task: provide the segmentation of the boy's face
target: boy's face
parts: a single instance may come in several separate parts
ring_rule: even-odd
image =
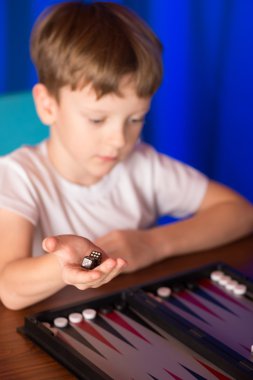
[[[51,125],[51,134],[48,145],[49,157],[56,168],[64,177],[73,182],[88,186],[97,182],[104,176],[109,173],[116,164],[121,161],[130,153],[138,139],[143,126],[145,116],[149,110],[151,98],[139,98],[136,93],[133,83],[123,81],[120,90],[122,97],[115,94],[108,94],[97,100],[96,94],[91,86],[87,86],[81,90],[72,91],[69,87],[62,87],[60,94],[60,101],[54,107],[54,119]]]

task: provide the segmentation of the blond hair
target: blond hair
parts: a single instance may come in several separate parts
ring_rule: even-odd
[[[151,29],[135,14],[127,8],[114,3],[99,2],[91,4],[86,4],[79,2],[68,2],[49,7],[41,15],[36,22],[31,35],[31,56],[37,70],[39,81],[47,87],[50,93],[57,98],[61,87],[68,85],[74,90],[83,87],[90,82],[99,97],[112,92],[118,93],[120,80],[126,75],[130,75],[135,81],[137,95],[143,97],[152,96],[159,86],[162,78],[162,61],[161,57],[162,47],[160,42]]]

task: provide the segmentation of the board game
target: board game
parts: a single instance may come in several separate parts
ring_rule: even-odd
[[[188,272],[109,295],[104,297],[39,313],[25,318],[24,327],[17,329],[45,350],[80,379],[91,379],[142,380],[146,379],[161,380],[171,379],[178,380],[196,379],[201,380],[249,380],[253,378],[253,281],[222,262],[210,265]]]

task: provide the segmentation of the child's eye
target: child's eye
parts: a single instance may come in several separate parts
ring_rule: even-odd
[[[89,119],[90,122],[94,124],[100,124],[105,120],[101,119]]]
[[[133,124],[144,124],[145,122],[145,118],[138,118],[140,119],[135,118],[137,119],[132,119],[129,121]]]

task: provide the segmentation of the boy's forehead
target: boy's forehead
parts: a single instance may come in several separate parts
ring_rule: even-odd
[[[130,107],[132,105],[138,107],[144,111],[148,111],[151,101],[151,97],[139,97],[137,94],[136,85],[132,82],[127,83],[123,83],[119,88],[119,93],[109,93],[99,97],[91,83],[83,87],[84,88],[72,90],[70,86],[66,86],[61,89],[60,99],[61,97],[65,101],[72,101],[76,103],[76,105],[85,106],[85,108],[91,108],[95,106],[105,107],[112,106],[116,103],[128,103]]]

